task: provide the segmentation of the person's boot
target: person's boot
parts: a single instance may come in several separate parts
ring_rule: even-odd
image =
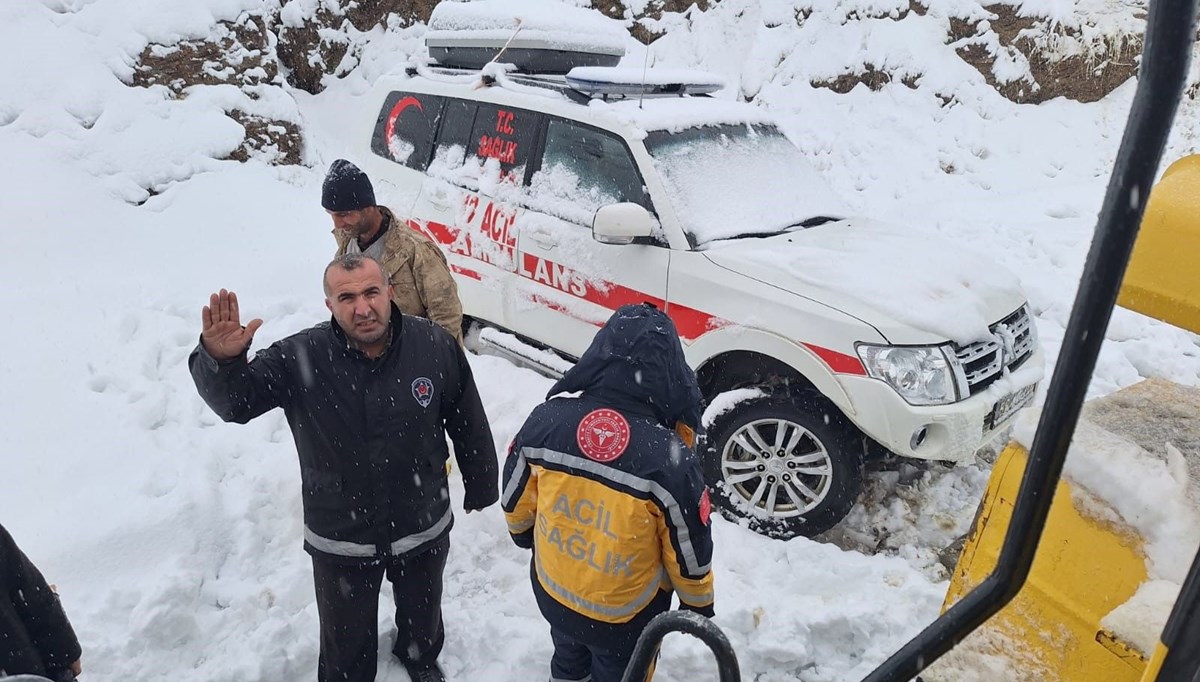
[[[445,678],[440,668],[436,662],[431,662],[403,661],[404,666],[409,675],[411,682],[445,682]]]

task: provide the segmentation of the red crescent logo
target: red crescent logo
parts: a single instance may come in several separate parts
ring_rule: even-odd
[[[400,99],[393,107],[389,113],[386,121],[385,132],[385,144],[388,144],[393,137],[395,130],[395,124],[400,115],[408,108],[414,106],[423,113],[423,107],[418,99],[413,96],[407,96]]]

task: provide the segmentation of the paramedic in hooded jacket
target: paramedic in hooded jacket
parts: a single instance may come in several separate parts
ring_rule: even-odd
[[[447,476],[447,435],[452,441],[465,489],[464,507],[468,512],[490,506],[498,497],[498,464],[488,422],[463,349],[449,334],[428,320],[399,313],[381,265],[368,257],[355,254],[338,257],[325,268],[326,303],[334,318],[276,342],[248,362],[245,355],[261,319],[241,325],[238,299],[232,291],[213,294],[203,312],[201,342],[188,361],[202,399],[225,421],[244,423],[278,406],[283,408],[298,451],[303,491],[304,547],[312,556],[321,634],[321,651],[318,678],[321,682],[372,682],[376,672],[378,591],[385,573],[396,595],[398,636],[393,651],[416,681],[442,680],[436,660],[444,641],[441,607],[442,583],[452,522]]]
[[[674,325],[665,314],[649,305],[627,305],[616,311],[578,362],[549,392],[547,401],[534,410],[513,441],[505,463],[501,499],[512,539],[521,547],[532,548],[531,575],[536,602],[549,623],[555,650],[551,663],[551,681],[619,682],[641,631],[654,616],[669,609],[673,591],[684,608],[712,617],[714,600],[709,502],[698,460],[689,446],[701,414],[701,395],[693,372],[686,363]],[[578,397],[551,397],[568,392],[581,392]]]

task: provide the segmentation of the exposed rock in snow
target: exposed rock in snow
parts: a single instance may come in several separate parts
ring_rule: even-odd
[[[168,88],[173,97],[185,98],[194,87],[226,85],[237,87],[246,95],[244,101],[225,110],[227,115],[243,127],[245,133],[243,143],[227,157],[238,161],[259,158],[273,164],[292,165],[301,163],[303,142],[297,116],[282,118],[259,104],[268,88],[272,89],[269,99],[277,99],[278,89],[282,84],[276,38],[269,30],[263,17],[245,13],[236,21],[220,22],[206,39],[184,40],[169,46],[150,44],[144,48],[134,68],[132,85],[144,87],[160,85]]]
[[[741,23],[746,55],[771,49],[783,31],[793,37],[784,42],[830,48],[807,77],[812,85],[846,95],[861,83],[874,92],[895,81],[914,91],[925,86],[947,107],[959,99],[951,86],[937,85],[945,79],[925,77],[932,64],[908,58],[894,38],[917,22],[944,46],[929,57],[957,59],[979,71],[986,83],[1014,102],[1040,102],[1059,97],[1085,102],[1097,101],[1136,74],[1144,21],[1144,2],[1115,3],[1110,0],[1077,0],[1073,3],[978,4],[973,0],[892,0],[830,5],[809,0],[730,0],[710,6],[706,0],[606,1],[564,0],[563,5],[593,8],[613,20],[602,33],[650,44],[668,35],[687,41],[708,32],[706,12],[722,24],[734,19]],[[412,31],[418,39],[438,2],[434,0],[274,0],[242,13],[236,21],[221,22],[211,35],[146,46],[136,65],[135,85],[164,84],[177,92],[189,87],[221,84],[290,86],[315,94],[326,87],[326,78],[343,78],[363,65],[367,45]],[[266,117],[251,108],[233,116],[246,129],[245,142],[232,158],[241,160],[258,155],[284,165],[301,162],[301,133],[295,121]],[[445,2],[443,13],[448,17],[473,16],[466,3]],[[393,54],[394,64],[424,51],[415,41],[403,40],[403,54]],[[761,86],[743,83],[743,95],[750,100]],[[946,163],[946,173],[962,172],[958,164]],[[844,44],[861,44],[866,49],[842,50]]]
[[[958,55],[974,67],[1005,97],[1017,103],[1039,103],[1060,96],[1082,102],[1097,101],[1136,74],[1140,57],[1144,27],[1144,6],[1097,0],[1080,0],[1062,11],[1063,3],[990,4],[982,6],[984,17],[972,12],[966,17],[950,15],[950,39]]]

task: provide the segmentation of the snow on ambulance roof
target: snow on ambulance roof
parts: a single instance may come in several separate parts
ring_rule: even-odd
[[[439,2],[432,12],[425,38],[427,45],[440,46],[468,41],[504,44],[511,39],[510,47],[532,47],[620,55],[625,54],[625,44],[631,38],[620,24],[593,9],[574,7],[555,0],[477,0],[469,2]]]

